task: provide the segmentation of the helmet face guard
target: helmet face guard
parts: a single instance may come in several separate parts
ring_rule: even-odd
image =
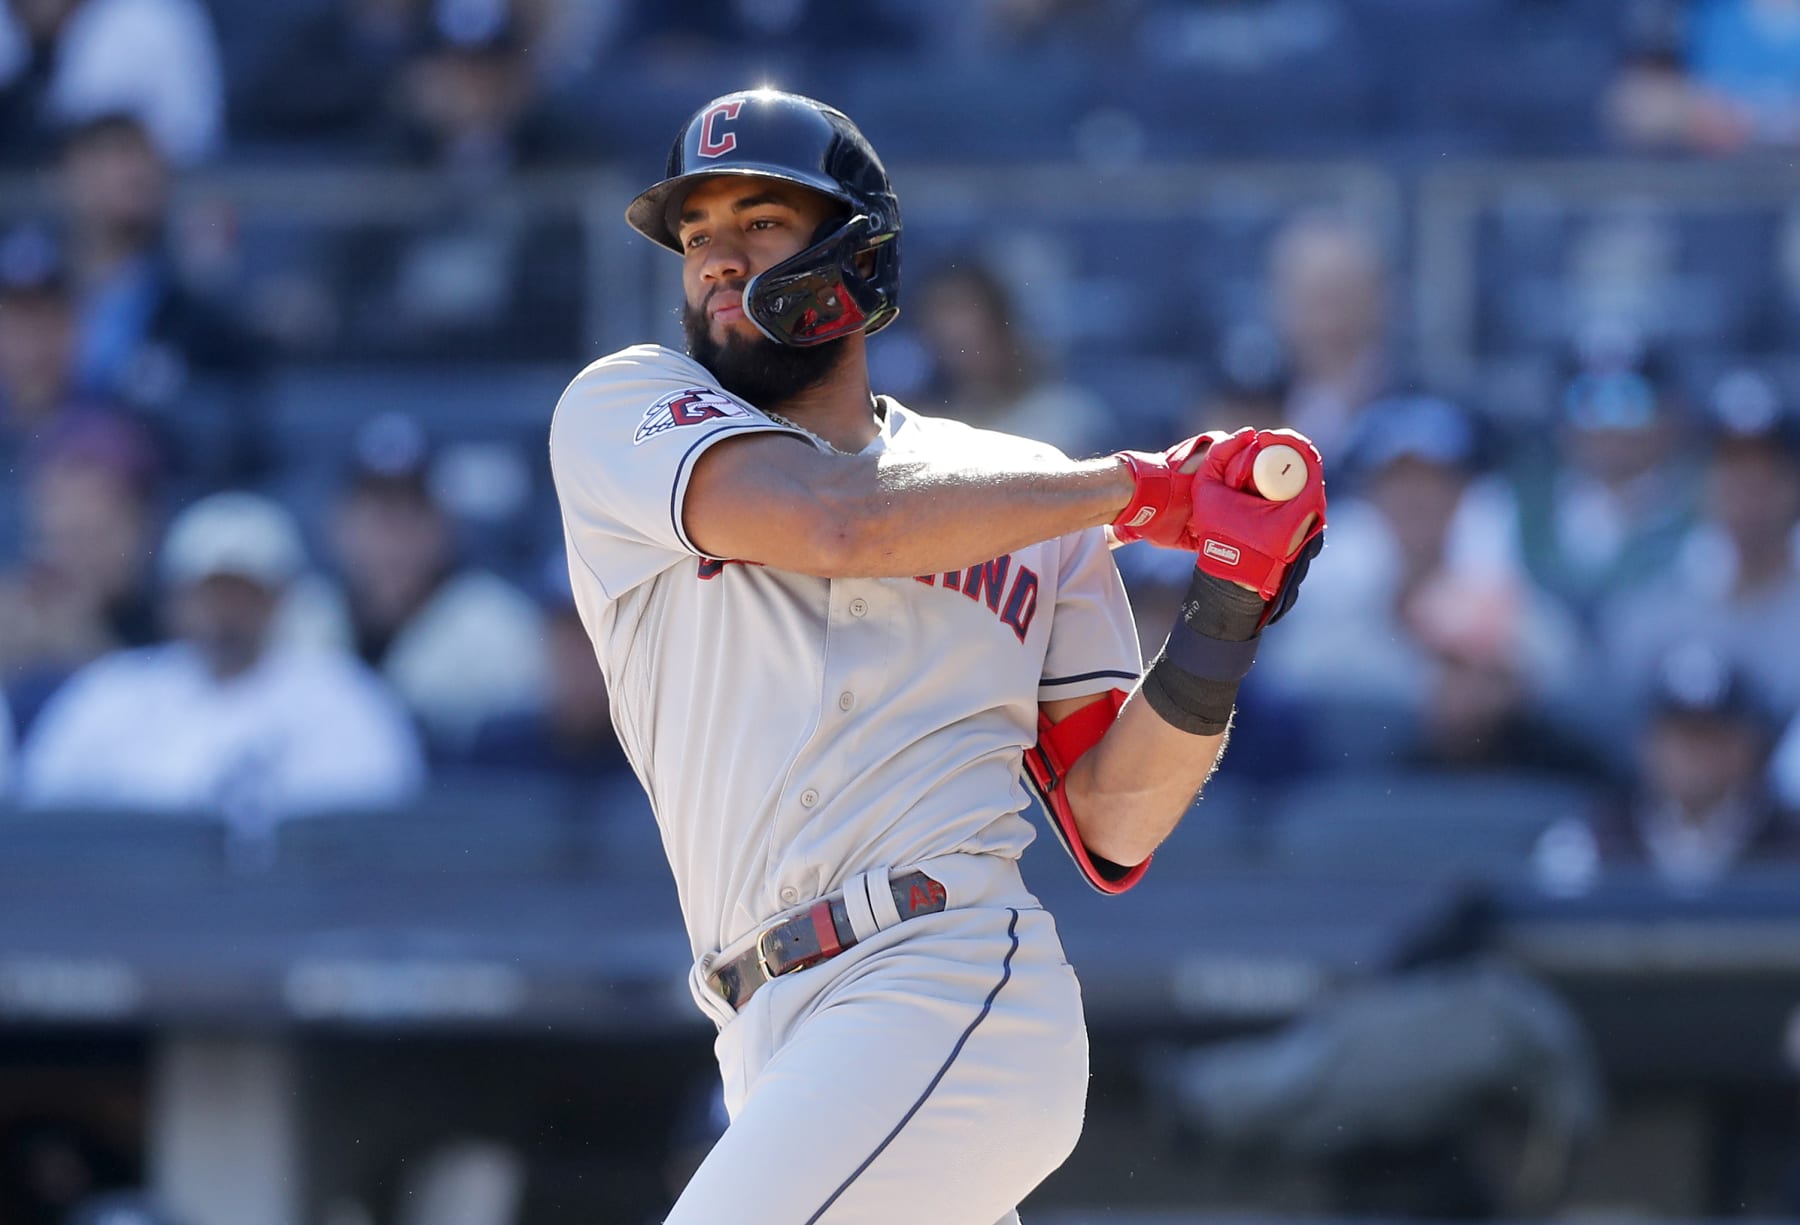
[[[874,332],[898,315],[895,290],[899,254],[894,232],[882,232],[868,215],[859,213],[840,223],[827,223],[830,231],[808,248],[752,278],[744,291],[744,312],[767,337],[780,344],[799,348],[826,343],[856,332]],[[867,273],[857,267],[867,256]]]
[[[821,227],[807,248],[752,278],[744,293],[744,312],[763,333],[778,344],[799,347],[821,344],[858,332],[873,333],[898,316],[900,211],[883,165],[860,131],[842,112],[808,98],[770,89],[726,95],[698,110],[684,126],[671,151],[665,177],[638,196],[627,211],[627,221],[647,238],[679,253],[677,216],[683,199],[702,179],[733,174],[792,183],[822,193],[842,208],[838,216]]]

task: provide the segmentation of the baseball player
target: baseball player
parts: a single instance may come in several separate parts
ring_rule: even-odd
[[[869,389],[864,340],[897,315],[900,215],[884,167],[846,115],[804,97],[758,89],[705,105],[680,130],[664,178],[630,204],[630,225],[681,256],[687,355],[643,344],[600,359],[573,380],[557,406],[549,442],[577,605],[610,686],[618,735],[653,804],[692,944],[691,994],[719,1028],[716,1047],[731,1124],[666,1218],[670,1225],[1017,1222],[1016,1204],[1070,1153],[1081,1128],[1089,1063],[1079,990],[1050,916],[1021,882],[1016,859],[1032,837],[1022,773],[1040,790],[1053,826],[1088,882],[1111,894],[1132,887],[1213,768],[1262,626],[1289,606],[1323,529],[1323,477],[1309,443],[1303,492],[1285,503],[1248,493],[1254,456],[1275,437],[1249,430],[1190,439],[1169,450],[1074,462],[1044,445],[919,415]],[[1107,524],[1121,542],[1143,539],[1198,555],[1192,587],[1167,645],[1143,678],[1131,615],[1108,547]]]

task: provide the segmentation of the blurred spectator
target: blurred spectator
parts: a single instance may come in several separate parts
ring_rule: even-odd
[[[1145,1063],[1146,1088],[1155,1111],[1179,1138],[1195,1140],[1218,1160],[1273,1159],[1282,1173],[1322,1176],[1330,1215],[1362,1219],[1486,1219],[1543,1215],[1560,1199],[1578,1143],[1598,1130],[1604,1099],[1596,1052],[1578,1017],[1556,993],[1518,969],[1494,960],[1458,957],[1326,990],[1296,1021],[1272,1033],[1257,1033],[1178,1052],[1153,1051]],[[1522,1147],[1536,1156],[1503,1173],[1480,1141],[1484,1128],[1508,1110],[1523,1112],[1526,1135]]]
[[[1600,636],[1615,676],[1625,693],[1639,696],[1647,690],[1656,662],[1678,642],[1705,641],[1745,672],[1760,701],[1785,717],[1800,709],[1800,563],[1800,422],[1784,411],[1774,389],[1761,377],[1740,371],[1721,381],[1709,414],[1714,446],[1706,468],[1701,518],[1679,551],[1680,565],[1663,577],[1617,595],[1606,608]]]
[[[1800,860],[1800,844],[1782,821],[1765,782],[1774,726],[1739,672],[1722,656],[1702,643],[1688,643],[1677,647],[1659,663],[1646,721],[1639,735],[1637,786],[1628,807],[1614,820],[1580,828],[1559,824],[1546,831],[1537,852],[1539,874],[1548,886],[1562,892],[1583,891],[1600,863],[1647,862],[1671,887],[1698,891],[1714,885],[1742,862],[1765,859]]]
[[[446,1141],[412,1161],[404,1177],[399,1208],[394,1218],[396,1225],[517,1225],[522,1219],[528,1179],[525,1159],[518,1149],[498,1140],[466,1137]]]
[[[423,44],[429,27],[431,0],[333,0],[327,5],[297,11],[291,24],[271,42],[265,64],[245,90],[242,106],[246,128],[255,133],[286,139],[327,141],[337,148],[372,145],[389,113],[403,68]]]
[[[546,83],[590,69],[597,46],[621,16],[611,5],[559,0],[327,0],[300,13],[268,43],[262,63],[242,89],[237,105],[247,133],[288,141],[316,142],[339,157],[346,151],[369,151],[393,139],[417,104],[413,69],[437,51],[460,47],[478,55],[510,45],[522,54],[505,58],[506,76],[514,64],[527,71],[534,123],[544,122],[537,101]],[[487,91],[456,87],[437,91],[436,99],[517,96],[518,90]]]
[[[1745,122],[1725,102],[1692,79],[1687,71],[1687,7],[1676,0],[1637,0],[1623,9],[1626,40],[1624,60],[1604,99],[1604,119],[1614,139],[1623,145],[1647,150],[1725,152],[1741,147],[1750,136]]]
[[[0,576],[0,682],[9,687],[21,729],[28,728],[42,702],[74,669],[113,649],[148,645],[158,636],[149,576],[156,524],[155,506],[159,460],[146,433],[126,418],[83,412],[62,418],[27,455],[23,560]]]
[[[1695,80],[1721,100],[1747,128],[1750,139],[1757,143],[1790,146],[1800,142],[1800,7],[1791,0],[1705,0],[1694,8],[1689,56]]]
[[[951,6],[978,11],[992,52],[1004,54],[1056,48],[1064,48],[1091,54],[1096,47],[1128,47],[1134,35],[1141,44],[1155,45],[1158,36],[1169,28],[1153,19],[1157,10],[1193,8],[1189,5],[1143,5],[1131,0],[989,0],[977,6]],[[1157,50],[1168,53],[1167,46],[1157,46]]]
[[[550,162],[567,153],[566,136],[553,126],[526,44],[526,31],[506,0],[481,0],[469,3],[436,4],[422,42],[401,71],[394,102],[412,160],[472,185],[492,181],[520,169]]]
[[[241,830],[259,830],[285,815],[324,809],[386,806],[402,803],[417,793],[423,774],[414,735],[398,705],[373,676],[345,656],[270,647],[269,630],[282,592],[306,564],[298,531],[283,508],[258,496],[235,492],[215,495],[186,509],[171,526],[160,558],[176,640],[166,645],[108,655],[80,671],[54,696],[25,742],[21,763],[21,799],[32,806],[94,805],[159,810],[215,810]]]
[[[565,361],[577,354],[583,335],[584,237],[576,214],[529,204],[504,189],[514,175],[565,160],[576,144],[553,120],[517,20],[503,2],[437,5],[425,33],[394,81],[388,137],[391,153],[437,176],[435,203],[398,233],[389,225],[352,231],[311,261],[329,282],[314,295],[342,304],[338,317],[317,340],[344,355],[429,358],[532,358]]]
[[[1752,145],[1792,146],[1800,141],[1800,7],[1788,0],[1698,0],[1684,11],[1664,2],[1641,5],[1633,51],[1611,92],[1608,117],[1622,142],[1642,147],[1727,153]]]
[[[623,789],[639,787],[614,731],[609,696],[592,647],[569,592],[565,564],[556,564],[550,588],[543,594],[542,671],[545,678],[545,694],[537,707],[485,721],[474,737],[466,758],[470,765],[553,774],[580,784],[620,784]]]
[[[257,340],[237,324],[228,306],[196,288],[170,243],[169,168],[137,119],[114,113],[90,120],[68,132],[60,167],[68,255],[79,315],[75,362],[77,388],[85,395],[114,398],[159,419],[159,425],[180,438],[198,375],[240,381],[255,375],[261,357]],[[255,426],[247,412],[235,415],[226,425],[248,436]]]
[[[71,1211],[95,1194],[132,1182],[129,1159],[85,1121],[60,1115],[32,1114],[12,1120],[0,1131],[0,1219],[11,1225],[69,1225]]]
[[[1431,585],[1449,576],[1464,590],[1505,591],[1511,613],[1507,650],[1522,670],[1519,680],[1539,696],[1566,678],[1574,631],[1549,600],[1532,589],[1507,554],[1512,508],[1502,486],[1484,473],[1484,443],[1471,416],[1445,400],[1414,395],[1372,404],[1345,445],[1344,470],[1355,475],[1358,494],[1334,502],[1327,547],[1313,578],[1326,593],[1310,610],[1296,606],[1293,631],[1270,638],[1257,671],[1285,692],[1420,713],[1438,672],[1432,652],[1420,638],[1417,600]]]
[[[1272,308],[1291,371],[1287,423],[1312,438],[1328,461],[1337,459],[1361,410],[1389,386],[1387,268],[1381,250],[1371,235],[1346,220],[1324,215],[1306,215],[1288,224],[1273,241],[1269,274]]]
[[[71,288],[54,243],[46,232],[28,227],[10,232],[0,243],[0,462],[15,460],[24,441],[39,432],[74,400],[73,380],[76,325]]]
[[[1413,743],[1403,754],[1403,764],[1433,770],[1553,774],[1592,784],[1607,782],[1612,771],[1604,757],[1544,712],[1543,694],[1534,674],[1545,665],[1531,657],[1534,646],[1528,635],[1528,593],[1515,582],[1450,577],[1440,572],[1415,594],[1407,607],[1408,621],[1431,666]]]
[[[1228,331],[1221,344],[1211,385],[1194,416],[1196,428],[1234,430],[1241,427],[1280,428],[1287,425],[1287,404],[1290,392],[1290,373],[1285,366],[1280,341],[1262,326],[1239,326]],[[1338,474],[1334,469],[1334,492]]]
[[[1773,755],[1770,771],[1771,784],[1777,803],[1791,819],[1800,820],[1800,715],[1796,715],[1789,723]]]
[[[204,6],[196,0],[15,0],[0,7],[0,160],[27,165],[40,162],[53,146],[55,132],[66,123],[85,123],[104,114],[130,114],[151,135],[162,156],[184,166],[212,155],[222,139],[222,77],[215,33]]]
[[[1683,406],[1663,362],[1627,334],[1596,333],[1585,343],[1578,368],[1563,390],[1555,433],[1522,450],[1514,471],[1519,500],[1518,540],[1524,563],[1536,580],[1585,618],[1614,593],[1667,572],[1694,518],[1699,468],[1683,448]]]
[[[547,681],[544,619],[533,599],[495,574],[465,566],[457,555],[452,522],[432,489],[432,456],[421,428],[413,419],[392,413],[372,419],[356,433],[349,465],[332,514],[330,541],[345,592],[332,638],[383,674],[425,730],[430,746],[454,756],[467,750],[477,727],[485,721],[538,708],[544,699]]]
[[[914,320],[925,349],[927,373],[914,399],[922,410],[939,412],[975,426],[1046,442],[1072,455],[1086,455],[1104,444],[1112,432],[1110,415],[1096,396],[1053,378],[1044,359],[1032,351],[1008,289],[998,276],[980,263],[963,258],[942,266],[918,288]]]

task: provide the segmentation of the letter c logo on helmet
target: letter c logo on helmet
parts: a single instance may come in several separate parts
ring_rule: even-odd
[[[700,122],[700,138],[696,152],[702,158],[717,158],[736,149],[738,142],[736,132],[725,131],[722,135],[718,132],[720,120],[730,121],[736,120],[743,104],[740,99],[716,105],[706,111]]]

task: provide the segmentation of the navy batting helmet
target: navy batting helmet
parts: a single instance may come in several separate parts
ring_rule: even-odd
[[[866,138],[844,113],[804,96],[763,88],[724,95],[701,108],[684,125],[670,153],[665,178],[638,196],[627,209],[627,221],[647,238],[680,253],[676,222],[682,201],[699,180],[718,175],[744,175],[795,183],[822,193],[843,205],[843,212],[822,225],[807,248],[752,278],[744,291],[744,312],[769,339],[792,347],[819,344],[859,331],[872,334],[898,316],[900,212],[886,172]]]

